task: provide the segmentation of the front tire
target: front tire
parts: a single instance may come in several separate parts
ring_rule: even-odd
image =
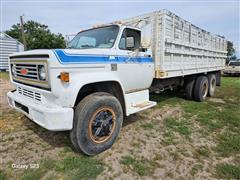
[[[122,126],[123,116],[121,105],[117,99],[117,98],[107,93],[94,93],[87,96],[77,105],[75,112],[73,129],[70,133],[70,137],[73,145],[77,152],[81,151],[88,155],[95,155],[100,153],[108,149],[112,146],[116,139],[120,131]]]
[[[205,76],[199,76],[196,81],[194,89],[194,100],[201,102],[205,100],[207,96],[208,92],[208,86],[209,88],[208,84],[209,86],[208,82],[208,78]]]

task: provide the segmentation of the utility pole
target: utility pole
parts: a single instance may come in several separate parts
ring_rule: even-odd
[[[22,40],[23,40],[24,50],[26,51],[27,50],[27,46],[24,32],[24,27],[23,20],[23,16],[20,16],[21,32]]]

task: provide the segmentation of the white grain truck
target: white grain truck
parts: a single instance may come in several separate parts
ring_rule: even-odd
[[[9,59],[11,82],[16,85],[16,90],[7,93],[10,106],[20,111],[42,127],[54,131],[70,130],[70,138],[75,149],[89,155],[95,155],[111,147],[118,135],[122,125],[123,117],[153,107],[157,103],[149,100],[149,91],[160,92],[167,89],[184,88],[186,92],[186,98],[202,102],[207,96],[213,96],[215,87],[220,85],[220,71],[224,68],[226,55],[226,41],[223,37],[212,34],[195,26],[166,10],[151,13],[92,28],[78,33],[69,44],[66,49],[44,50],[33,50],[11,55]]]

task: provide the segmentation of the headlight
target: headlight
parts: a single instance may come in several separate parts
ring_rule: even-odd
[[[38,75],[40,80],[46,80],[46,70],[44,65],[39,65],[38,68]]]
[[[16,72],[15,67],[14,65],[11,65],[11,70],[12,76],[16,76]]]

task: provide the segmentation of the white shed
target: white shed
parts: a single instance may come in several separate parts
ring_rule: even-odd
[[[8,70],[8,56],[13,53],[18,52],[20,52],[24,50],[24,48],[23,44],[18,41],[17,40],[2,32],[0,32],[0,71],[4,71]]]

